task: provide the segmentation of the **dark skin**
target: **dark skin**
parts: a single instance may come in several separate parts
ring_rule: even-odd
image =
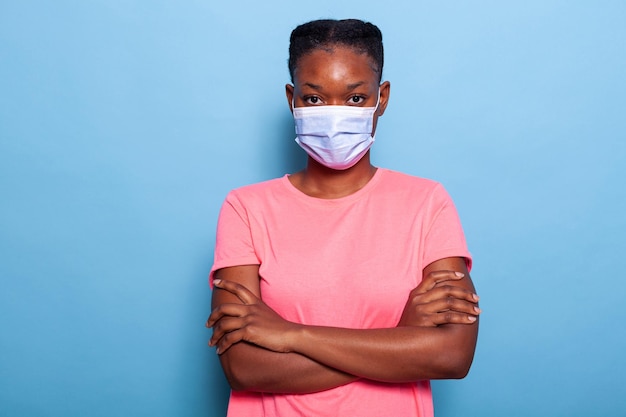
[[[333,388],[361,378],[391,383],[435,379],[462,378],[467,374],[473,358],[478,330],[478,300],[464,258],[446,258],[434,262],[424,268],[421,283],[407,297],[402,316],[396,327],[384,329],[351,329],[304,325],[284,320],[261,300],[259,265],[244,265],[216,270],[213,297],[213,311],[207,322],[213,333],[209,345],[216,346],[226,375],[233,389],[279,393],[309,393]],[[374,118],[374,130],[388,103],[390,87],[389,82],[379,83],[379,75],[370,57],[341,46],[314,50],[299,60],[294,76],[294,85],[286,85],[287,100],[297,106],[336,105],[375,106],[380,91],[380,103]],[[377,170],[370,164],[369,151],[355,166],[343,171],[329,169],[309,157],[306,169],[289,177],[292,184],[303,193],[319,198],[338,198],[352,194],[367,184]]]
[[[386,81],[379,85],[379,75],[375,66],[367,55],[356,53],[346,47],[334,47],[332,54],[326,49],[319,49],[301,58],[294,73],[294,85],[286,85],[286,95],[291,110],[293,102],[296,107],[327,105],[349,105],[363,107],[375,107],[380,92],[380,102],[373,118],[373,134],[376,129],[378,118],[383,115],[388,103],[390,91],[390,83]],[[352,194],[367,184],[376,172],[376,168],[370,162],[370,153],[368,152],[354,166],[346,170],[335,170],[328,168],[309,157],[307,166],[304,170],[290,176],[290,180],[294,186],[306,194],[320,198],[339,198]]]

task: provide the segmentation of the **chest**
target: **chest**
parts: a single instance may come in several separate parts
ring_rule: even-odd
[[[410,292],[421,280],[420,250],[423,228],[419,217],[410,212],[400,212],[392,210],[372,210],[371,206],[356,207],[311,213],[305,210],[266,214],[257,221],[254,227],[260,228],[254,235],[259,237],[253,244],[260,260],[261,290],[264,301],[287,319],[307,324],[357,328],[390,327],[397,323]]]

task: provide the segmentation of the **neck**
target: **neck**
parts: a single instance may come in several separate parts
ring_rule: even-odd
[[[308,158],[307,166],[304,170],[290,176],[289,178],[292,184],[303,193],[313,197],[327,199],[332,199],[344,197],[353,194],[365,186],[374,175],[377,169],[370,162],[369,150],[354,166],[345,170],[334,170],[326,167],[320,164],[312,158]]]

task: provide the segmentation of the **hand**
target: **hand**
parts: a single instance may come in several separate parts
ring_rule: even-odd
[[[243,304],[226,303],[219,306],[210,314],[205,327],[213,327],[213,334],[209,342],[209,346],[217,346],[217,353],[222,354],[234,344],[243,341],[277,352],[290,352],[295,332],[299,326],[282,318],[244,286],[231,281],[217,279],[213,281],[214,287],[230,292],[239,298]]]
[[[458,281],[464,278],[464,273],[451,271],[434,271],[427,275],[422,281],[410,294],[398,326],[434,327],[445,324],[473,324],[481,312],[477,305],[478,296],[471,291],[458,285],[452,285],[451,281]]]

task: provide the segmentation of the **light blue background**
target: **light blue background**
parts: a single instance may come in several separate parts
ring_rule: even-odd
[[[473,275],[484,311],[474,367],[466,380],[434,383],[438,416],[625,416],[626,289],[624,267],[626,220],[626,3],[622,1],[335,1],[70,1],[1,1],[0,8],[0,409],[1,416],[223,416],[228,391],[213,351],[206,347],[210,292],[206,280],[211,265],[216,218],[228,189],[296,171],[305,160],[293,140],[292,124],[284,94],[288,38],[296,24],[320,17],[357,17],[373,21],[383,30],[386,49],[385,79],[392,81],[392,100],[379,126],[372,159],[378,165],[442,181],[456,201],[475,260]]]

